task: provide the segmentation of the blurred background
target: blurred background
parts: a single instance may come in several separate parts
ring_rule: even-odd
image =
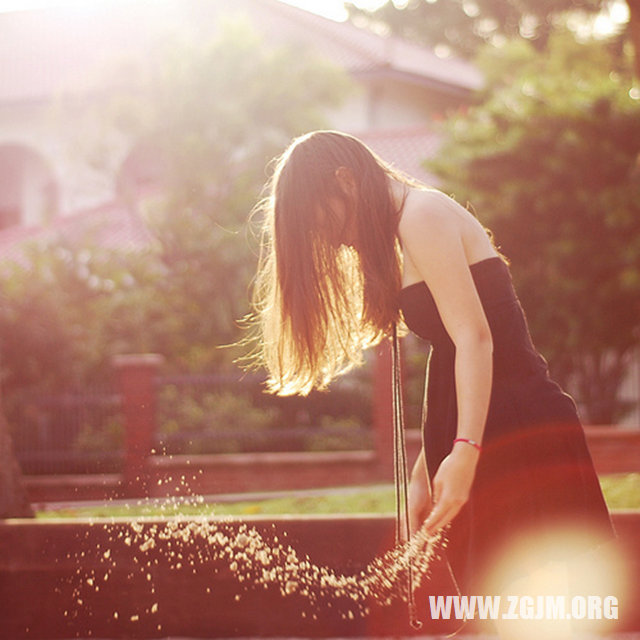
[[[18,514],[25,502],[292,489],[386,483],[393,477],[386,353],[368,353],[366,366],[340,380],[330,391],[303,398],[273,398],[262,393],[263,373],[243,373],[233,361],[242,354],[240,319],[248,312],[251,280],[257,261],[259,220],[249,216],[269,175],[269,162],[294,136],[316,128],[335,128],[357,135],[392,165],[470,205],[508,259],[534,338],[555,376],[575,397],[586,425],[602,427],[590,441],[601,473],[638,471],[640,441],[640,15],[634,3],[621,0],[411,0],[407,2],[283,2],[276,0],[136,0],[41,2],[0,2],[0,342],[2,514]],[[420,448],[420,412],[427,345],[408,337],[404,349],[410,455]]]

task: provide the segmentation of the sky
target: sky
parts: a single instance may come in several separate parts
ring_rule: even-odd
[[[57,6],[64,6],[84,4],[109,4],[126,2],[128,0],[0,0],[0,12],[35,9]],[[346,20],[347,14],[342,0],[279,0],[336,20]],[[374,9],[384,4],[385,0],[357,0],[353,3],[362,8]]]
[[[282,1],[335,20],[346,20],[348,15],[344,8],[344,4],[342,0],[279,0]],[[354,0],[353,4],[364,9],[375,9],[384,4],[386,0]]]
[[[0,0],[0,12],[35,9],[50,7],[76,5],[125,3],[132,0]],[[590,27],[596,35],[607,36],[618,30],[620,24],[624,24],[628,18],[628,9],[624,0],[618,0],[609,7],[608,12],[604,12],[597,17],[595,25]],[[285,3],[297,6],[301,8],[335,20],[343,21],[347,19],[348,15],[345,9],[343,0],[278,0]],[[361,8],[373,10],[384,4],[388,0],[352,0],[353,4]]]

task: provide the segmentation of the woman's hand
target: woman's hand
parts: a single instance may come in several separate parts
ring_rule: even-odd
[[[475,474],[479,453],[476,449],[463,443],[454,446],[451,453],[443,459],[433,479],[433,507],[425,523],[428,533],[432,535],[453,520],[468,499]]]
[[[428,515],[432,505],[426,467],[424,461],[424,451],[422,451],[413,469],[410,480],[408,490],[408,503],[410,533],[412,537],[420,528]]]

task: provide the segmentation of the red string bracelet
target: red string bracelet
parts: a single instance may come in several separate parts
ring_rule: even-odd
[[[471,445],[477,449],[478,451],[482,451],[482,446],[474,440],[466,438],[457,438],[453,441],[454,445],[457,442],[464,442]]]

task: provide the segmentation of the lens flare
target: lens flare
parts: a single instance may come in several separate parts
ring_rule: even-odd
[[[627,571],[622,552],[613,541],[605,543],[595,535],[581,528],[565,526],[520,537],[502,551],[499,561],[495,563],[483,582],[487,593],[501,594],[502,612],[508,612],[497,623],[501,633],[506,637],[516,637],[520,640],[547,638],[553,640],[572,637],[574,630],[593,632],[610,630],[619,617],[618,607],[624,606],[630,578]]]

